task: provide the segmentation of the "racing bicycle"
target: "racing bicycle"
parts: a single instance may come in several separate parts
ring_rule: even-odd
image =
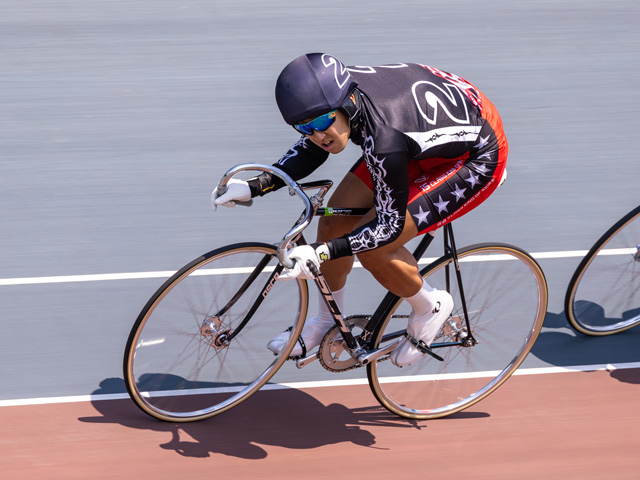
[[[531,349],[541,329],[547,306],[547,286],[544,274],[535,260],[519,247],[498,243],[483,243],[457,249],[451,223],[443,227],[444,254],[435,260],[421,258],[436,236],[425,233],[412,253],[423,267],[420,273],[434,287],[448,290],[454,298],[454,309],[430,348],[418,347],[426,354],[409,366],[395,367],[388,357],[404,336],[411,307],[402,299],[387,291],[373,312],[343,317],[322,274],[316,270],[314,282],[335,317],[335,326],[327,332],[318,348],[303,357],[289,358],[302,329],[309,304],[308,280],[277,281],[282,270],[294,266],[285,253],[292,246],[306,243],[302,231],[319,215],[363,215],[367,209],[322,208],[323,200],[333,182],[326,180],[300,184],[276,167],[252,163],[235,166],[222,177],[218,187],[223,192],[231,178],[244,171],[266,171],[284,180],[290,195],[299,197],[305,209],[280,243],[244,242],[218,248],[199,257],[176,272],[149,299],[133,325],[124,354],[124,379],[130,396],[140,409],[158,419],[174,422],[198,421],[224,412],[246,400],[262,388],[278,386],[269,382],[285,363],[294,371],[318,363],[329,372],[340,373],[364,368],[371,391],[380,404],[393,413],[410,419],[430,419],[442,417],[464,410],[492,393],[516,371]],[[269,340],[289,327],[292,334],[279,356],[266,349]]]
[[[640,324],[640,205],[620,219],[599,238],[580,262],[569,283],[565,297],[565,312],[572,327],[583,334],[595,336],[609,335],[621,332]]]

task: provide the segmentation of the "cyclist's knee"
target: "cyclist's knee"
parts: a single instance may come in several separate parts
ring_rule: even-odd
[[[379,249],[371,250],[357,254],[358,260],[365,269],[373,273],[378,270],[383,268],[390,260],[390,258],[384,254],[384,250]]]
[[[354,226],[354,221],[349,217],[320,217],[318,224],[318,241],[326,241],[334,238],[338,238],[352,231]]]

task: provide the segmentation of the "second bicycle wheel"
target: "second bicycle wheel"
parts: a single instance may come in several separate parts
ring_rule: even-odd
[[[467,408],[493,392],[517,369],[531,349],[542,327],[547,305],[547,288],[544,276],[539,266],[528,254],[513,246],[498,244],[481,244],[459,249],[460,269],[470,328],[470,333],[467,327],[452,257],[448,255],[435,261],[421,272],[428,283],[437,289],[449,289],[454,299],[454,308],[451,316],[432,345],[433,350],[443,361],[426,354],[407,367],[397,368],[387,357],[368,365],[369,383],[374,394],[381,404],[394,413],[408,418],[425,419],[444,417]],[[375,334],[375,346],[383,346],[389,342],[396,341],[405,330],[410,306],[402,300],[398,300],[393,313],[386,318]]]
[[[640,206],[626,215],[610,228],[594,245],[580,263],[569,284],[565,300],[565,311],[570,323],[577,331],[589,335],[598,336],[614,334],[628,329],[640,324]]]
[[[299,280],[277,282],[277,273],[280,268],[274,246],[258,243],[243,243],[215,250],[188,264],[167,281],[151,298],[138,317],[128,339],[124,360],[125,383],[132,398],[143,411],[159,419],[170,421],[190,421],[203,419],[227,410],[252,395],[274,375],[286,359],[294,344],[291,339],[278,357],[267,349],[267,342],[290,326],[294,326],[292,338],[297,337],[306,316],[308,301],[307,283]]]

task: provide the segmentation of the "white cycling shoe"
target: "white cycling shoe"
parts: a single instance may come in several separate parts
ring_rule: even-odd
[[[422,316],[414,317],[413,311],[410,315],[407,328],[407,334],[417,341],[421,341],[429,347],[433,341],[445,322],[449,317],[453,309],[453,299],[449,293],[443,290],[439,290],[436,294],[438,296],[434,299],[435,307]],[[407,366],[424,355],[408,338],[404,337],[395,349],[391,353],[390,358],[393,364],[399,367]]]
[[[301,334],[294,348],[290,354],[290,357],[298,357],[308,355],[310,351],[319,346],[324,336],[335,324],[334,320],[326,321],[322,320],[317,317],[312,317],[306,321]],[[267,346],[274,354],[279,354],[283,349],[290,336],[290,329],[283,332],[270,340]]]

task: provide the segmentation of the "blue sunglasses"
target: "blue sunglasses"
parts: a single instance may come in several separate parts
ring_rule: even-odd
[[[296,124],[293,125],[293,128],[303,135],[313,135],[313,132],[316,131],[322,132],[329,128],[335,121],[337,109],[325,114],[321,115],[306,123]]]

